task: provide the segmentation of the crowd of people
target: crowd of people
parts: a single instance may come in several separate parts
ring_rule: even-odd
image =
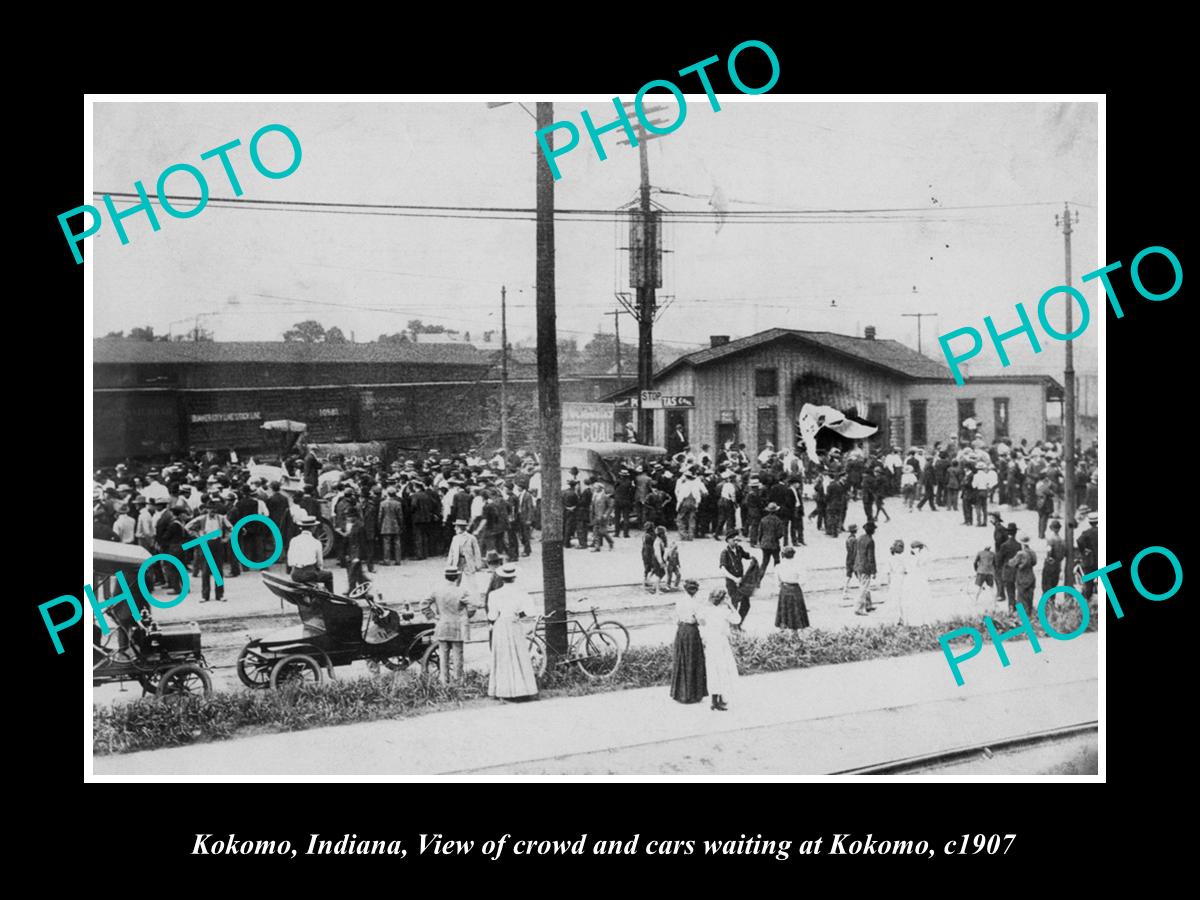
[[[926,546],[919,540],[893,542],[885,565],[877,562],[873,536],[878,521],[893,519],[885,501],[899,497],[908,513],[958,507],[965,527],[993,526],[993,539],[974,559],[976,598],[986,586],[1013,609],[1018,602],[1030,613],[1036,583],[1044,591],[1066,579],[1061,518],[1065,477],[1061,444],[998,441],[989,445],[977,440],[939,443],[927,448],[823,449],[816,462],[799,448],[780,452],[770,445],[752,457],[743,445],[687,448],[667,458],[617,466],[613,482],[571,471],[550,481],[561,490],[564,547],[599,552],[641,531],[643,583],[650,592],[689,590],[679,563],[679,543],[709,538],[723,542],[717,567],[726,584],[721,597],[696,609],[692,600],[679,600],[679,625],[712,622],[711,632],[740,628],[761,579],[773,565],[781,588],[775,624],[784,629],[808,627],[799,548],[815,536],[846,540],[845,597],[858,590],[857,614],[868,615],[875,607],[871,590],[886,587],[901,622],[914,620],[913,598],[927,595]],[[385,463],[376,457],[321,460],[302,445],[273,469],[201,452],[158,468],[125,463],[95,472],[93,516],[94,537],[133,544],[182,559],[201,580],[202,601],[226,599],[198,548],[185,553],[183,543],[216,530],[221,537],[208,543],[214,566],[233,579],[241,568],[228,543],[235,525],[250,514],[268,517],[282,536],[287,553],[280,562],[295,579],[335,590],[324,552],[332,536],[333,560],[368,571],[433,557],[442,558],[456,591],[483,572],[487,577],[483,607],[493,616],[487,597],[503,586],[502,569],[531,554],[533,531],[541,526],[542,474],[533,453],[426,453]],[[1077,544],[1084,572],[1096,567],[1097,447],[1077,448],[1074,477],[1082,524]],[[999,504],[1038,512],[1037,535],[1049,544],[1039,579],[1029,537],[988,507]],[[239,545],[252,561],[270,557],[272,535],[255,521],[241,530]],[[149,572],[148,585],[179,594],[179,571],[162,564]],[[524,601],[499,604],[493,632],[523,607]],[[441,658],[446,665],[460,662],[462,649],[450,638]],[[846,523],[848,511],[861,502],[864,524]],[[509,681],[528,688],[520,667]],[[513,672],[511,660],[499,670]]]

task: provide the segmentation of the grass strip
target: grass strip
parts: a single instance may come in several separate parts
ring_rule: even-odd
[[[103,755],[167,748],[261,733],[277,733],[382,719],[401,718],[494,702],[487,698],[487,673],[468,670],[461,685],[441,685],[436,678],[404,672],[334,681],[283,690],[215,692],[210,698],[190,697],[165,703],[149,696],[122,704],[93,706],[93,753]],[[935,624],[853,627],[832,631],[813,628],[798,632],[775,632],[763,637],[735,636],[735,655],[742,675],[903,656],[940,649],[939,636],[963,626],[976,628],[989,640],[980,618],[960,617]],[[669,684],[672,671],[671,646],[630,647],[614,677],[592,681],[574,666],[549,669],[540,683],[541,697],[577,696]],[[1079,626],[1082,612],[1067,598],[1064,606],[1048,611],[1049,624],[1059,633],[1069,633]],[[1017,617],[1006,612],[992,616],[1000,634],[1021,625]],[[1098,617],[1094,597],[1089,606],[1088,631],[1096,631]],[[1046,636],[1039,622],[1033,623],[1039,636]]]

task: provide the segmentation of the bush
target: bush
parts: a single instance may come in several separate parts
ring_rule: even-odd
[[[400,718],[459,707],[486,698],[488,674],[468,670],[461,685],[441,685],[436,676],[396,673],[296,687],[285,690],[217,692],[208,698],[192,697],[166,702],[146,697],[126,704],[93,707],[93,749],[96,754],[122,753],[232,738],[245,731],[281,732],[388,718]],[[775,632],[764,637],[734,636],[734,651],[742,675],[907,655],[940,650],[939,636],[959,627],[977,628],[989,639],[980,619],[959,618],[938,624],[855,627],[834,631],[807,629],[801,632]],[[629,648],[613,678],[592,681],[574,666],[549,668],[539,685],[542,697],[573,696],[669,684],[672,674],[672,649],[668,645]],[[1082,611],[1069,597],[1059,597],[1061,603],[1046,610],[1051,627],[1064,635],[1078,627]],[[998,633],[1020,626],[1019,618],[1006,612],[992,617]],[[1089,603],[1089,631],[1096,631],[1098,618],[1095,596]],[[1034,622],[1035,631],[1045,637],[1039,621]]]

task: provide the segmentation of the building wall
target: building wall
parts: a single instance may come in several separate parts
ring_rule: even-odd
[[[963,386],[947,383],[917,383],[907,385],[903,390],[903,410],[897,414],[905,416],[905,445],[910,446],[916,443],[912,428],[910,400],[927,400],[927,444],[957,439],[960,422],[958,401],[975,400],[975,418],[982,423],[977,435],[989,443],[996,437],[994,400],[1007,397],[1009,412],[1008,436],[1017,441],[1023,438],[1033,441],[1046,439],[1046,389],[1043,383],[979,383],[968,380]]]
[[[695,395],[697,407],[687,415],[689,440],[694,448],[706,443],[716,448],[722,411],[732,412],[736,429],[735,441],[745,443],[748,449],[757,452],[759,408],[775,408],[777,447],[793,446],[797,436],[796,418],[804,402],[834,406],[845,411],[853,407],[865,419],[872,403],[884,404],[889,417],[903,414],[902,385],[899,380],[865,366],[856,366],[821,348],[801,349],[778,344],[762,347],[698,369],[683,365],[655,385],[664,394]],[[776,368],[776,393],[772,396],[756,396],[756,370]],[[655,439],[660,443],[665,434],[667,411],[658,411],[655,416]],[[825,380],[824,384],[797,385],[800,380],[812,376]]]
[[[452,385],[424,384],[312,387],[302,385],[213,388],[205,389],[149,387],[99,388],[93,392],[94,424],[93,449],[98,462],[145,456],[159,456],[191,449],[235,449],[241,452],[278,452],[279,437],[263,431],[260,425],[273,419],[289,419],[306,422],[310,439],[317,442],[388,440],[406,448],[462,450],[477,443],[488,422],[498,418],[499,385],[492,381],[471,381]],[[529,381],[510,382],[509,393],[512,403],[536,410],[536,385]]]

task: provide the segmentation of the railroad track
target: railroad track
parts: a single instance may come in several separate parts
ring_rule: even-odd
[[[204,622],[205,652],[212,668],[217,670],[233,668],[238,653],[245,643],[247,632],[264,633],[296,624],[295,611],[280,612]],[[598,607],[599,615],[619,619],[631,633],[664,626],[673,623],[675,593],[660,595],[664,599],[633,605]],[[640,582],[626,584],[568,589],[568,597],[590,591],[628,589],[643,589]],[[805,592],[811,603],[813,599],[841,594],[842,588],[840,584],[811,588]],[[929,579],[931,585],[965,581],[960,575]],[[467,640],[468,644],[487,642],[486,629],[476,626],[477,636]],[[849,609],[857,604],[857,592],[852,589],[850,602],[838,605]],[[702,586],[723,584],[723,578],[701,579]],[[755,595],[759,603],[772,595],[772,590]],[[567,608],[587,611],[591,607],[579,607],[569,600]],[[247,619],[253,624],[247,628]]]
[[[827,774],[840,775],[885,775],[912,774],[924,770],[934,770],[949,765],[982,757],[989,759],[998,752],[1025,749],[1035,746],[1058,742],[1090,733],[1097,733],[1098,722],[1094,720],[1047,730],[1032,732],[998,740],[967,745],[927,754],[893,760],[872,765],[835,771]]]

